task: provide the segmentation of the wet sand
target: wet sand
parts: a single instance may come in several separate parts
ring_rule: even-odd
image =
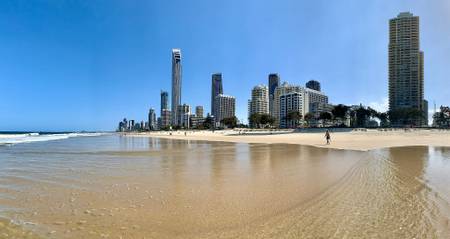
[[[437,146],[450,147],[450,130],[426,129],[399,129],[387,131],[383,131],[374,129],[365,129],[365,131],[353,131],[350,129],[332,129],[331,136],[331,144],[327,145],[324,136],[324,132],[319,132],[313,129],[312,132],[295,132],[291,130],[276,130],[270,131],[258,130],[254,131],[248,130],[224,130],[212,132],[210,131],[187,131],[186,135],[182,131],[172,132],[172,136],[166,131],[161,131],[138,133],[125,133],[134,137],[154,137],[170,139],[191,140],[202,140],[220,142],[250,143],[279,144],[287,144],[308,145],[318,147],[341,149],[361,150],[366,151],[381,148],[411,146]]]
[[[33,239],[37,239],[41,238],[34,233],[30,231],[26,230],[22,227],[13,223],[9,220],[0,218],[0,238],[16,238]]]
[[[128,137],[109,136],[100,138],[80,139],[0,149],[0,215],[12,220],[24,231],[30,230],[44,238],[330,238],[448,238],[450,234],[450,149],[438,147],[406,147],[372,150],[368,152],[330,149],[286,144],[254,144],[161,139],[142,137]],[[0,227],[0,236],[4,231],[12,226]],[[104,147],[91,145],[113,145]]]

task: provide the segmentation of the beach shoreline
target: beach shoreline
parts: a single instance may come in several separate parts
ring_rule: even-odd
[[[322,238],[339,237],[362,238],[378,237],[383,238],[447,238],[450,233],[448,222],[450,215],[450,191],[448,186],[450,165],[448,163],[450,147],[395,147],[371,151],[339,150],[300,145],[302,137],[323,141],[323,132],[309,133],[266,131],[243,131],[194,132],[172,132],[172,137],[165,132],[143,133],[137,137],[114,134],[97,137],[77,137],[67,140],[27,143],[0,148],[0,206],[0,236],[4,233],[20,238],[31,233],[40,238],[101,238],[105,237],[142,238],[148,236],[155,238],[302,238],[312,235]],[[384,135],[369,131],[331,133],[337,139],[365,137],[380,140],[384,137],[415,138],[410,135],[440,139],[445,132],[388,132]],[[239,141],[244,143],[223,142],[223,138]],[[293,139],[298,140],[293,144],[282,143]],[[158,133],[166,138],[152,136]],[[187,138],[195,140],[176,140]]]
[[[327,145],[324,136],[324,129],[319,129],[310,131],[278,130],[218,130],[214,131],[198,130],[159,131],[147,132],[134,132],[120,133],[124,136],[139,137],[149,137],[171,139],[222,142],[247,143],[280,144],[291,144],[312,146],[324,148],[365,151],[383,148],[397,147],[420,146],[450,147],[450,130],[428,129],[400,129],[390,130],[368,129],[339,129],[331,129],[331,144]]]

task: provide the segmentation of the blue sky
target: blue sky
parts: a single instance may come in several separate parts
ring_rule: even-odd
[[[303,85],[309,79],[319,80],[332,103],[356,104],[361,103],[382,109],[386,107],[387,93],[387,64],[388,20],[403,11],[410,11],[421,17],[421,46],[425,54],[425,96],[430,102],[430,110],[434,100],[438,105],[450,103],[450,0],[378,0],[374,1],[348,0],[336,1],[322,0],[310,1],[288,0],[267,1],[255,0],[244,1],[240,0],[215,1],[209,0],[134,1],[18,0],[1,0],[0,6],[0,130],[113,130],[121,118],[144,120],[150,107],[159,108],[161,88],[170,92],[171,74],[171,48],[182,48],[183,74],[182,101],[193,106],[202,104],[209,112],[211,73],[223,72],[224,92],[237,97],[237,114],[239,119],[247,118],[247,102],[252,86],[262,83],[267,84],[267,75],[272,72],[280,73],[281,80]]]

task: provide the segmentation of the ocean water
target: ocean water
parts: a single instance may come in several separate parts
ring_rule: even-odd
[[[16,136],[28,139],[11,143],[11,139],[0,147],[0,238],[235,238],[450,238],[450,149],[438,147],[405,147],[380,149],[366,152],[328,149],[305,146],[277,144],[252,144],[177,140],[109,135],[44,136],[49,140],[34,140],[38,135]]]
[[[42,132],[0,132],[0,145],[9,145],[23,143],[41,142],[44,141],[60,140],[75,137],[90,137],[104,135],[107,133],[80,133],[70,132],[64,133]]]

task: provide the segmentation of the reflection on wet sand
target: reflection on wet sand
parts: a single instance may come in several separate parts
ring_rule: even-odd
[[[362,238],[367,237],[390,238],[447,238],[449,234],[449,215],[450,150],[446,148],[415,147],[382,149],[366,152],[327,149],[305,146],[277,144],[272,145],[170,140],[161,139],[108,136],[104,145],[116,145],[98,149],[85,146],[97,143],[91,138],[91,144],[77,144],[78,148],[47,145],[44,150],[38,145],[32,145],[0,151],[0,201],[0,216],[4,216],[21,225],[22,230],[30,230],[47,238],[131,238],[303,238]],[[4,230],[10,226],[0,226],[0,236]],[[40,150],[41,154],[32,153]]]

